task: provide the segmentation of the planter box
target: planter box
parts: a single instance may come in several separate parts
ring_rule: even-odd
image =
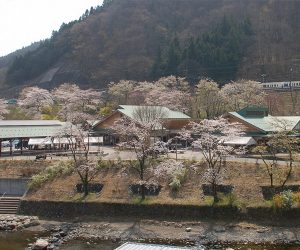
[[[152,196],[157,196],[159,193],[161,189],[161,186],[159,185],[150,184],[145,186],[145,195]],[[139,184],[131,184],[133,185],[129,185],[129,189],[132,193],[137,195],[141,195],[141,185]]]
[[[89,184],[88,185],[88,191],[92,193],[100,193],[104,185],[99,183],[91,183]],[[84,192],[83,185],[82,183],[76,185],[76,190],[78,193],[82,193]]]
[[[232,192],[234,188],[234,186],[232,185],[217,185],[216,190],[217,188],[217,192],[227,194],[233,193]],[[213,194],[213,189],[211,184],[203,184],[202,186],[203,194],[207,196],[212,196]]]
[[[300,192],[300,185],[287,185],[282,188],[281,186],[272,186],[274,187],[268,186],[261,186],[261,189],[263,196],[264,199],[268,200],[272,199],[275,194],[278,194],[283,191],[291,190],[293,192]]]

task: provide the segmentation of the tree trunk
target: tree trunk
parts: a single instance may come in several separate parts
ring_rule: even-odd
[[[143,183],[141,186],[141,199],[144,200],[145,198],[145,186]]]
[[[83,184],[84,192],[84,196],[87,196],[89,193],[88,187],[88,183],[86,180]]]
[[[216,202],[220,202],[219,201],[217,194],[217,185],[214,181],[212,184],[213,197],[214,199],[213,204],[218,203]]]

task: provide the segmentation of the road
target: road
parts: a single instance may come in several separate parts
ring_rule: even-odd
[[[115,160],[119,159],[124,160],[132,160],[136,159],[135,151],[122,150],[118,150],[112,147],[102,146],[101,148],[95,147],[96,148],[91,147],[91,154],[96,157],[99,156],[99,152],[102,151],[104,155],[102,158],[106,160]],[[183,159],[199,161],[204,160],[204,156],[200,151],[184,150],[180,150],[177,155],[177,159]],[[233,157],[227,157],[227,161],[235,161],[245,163],[257,163],[262,164],[263,162],[262,160],[252,157],[246,156],[248,157],[239,156],[241,157],[237,157],[231,156]],[[14,159],[21,160],[19,159],[28,160],[35,160],[35,155],[30,156],[26,155],[18,155],[12,156],[6,155],[0,159]],[[52,156],[52,159],[57,160],[66,160],[71,159],[71,156]],[[173,159],[176,159],[176,153],[167,153],[166,157]],[[278,161],[279,164],[287,164],[283,161]],[[40,151],[35,154],[43,154]]]

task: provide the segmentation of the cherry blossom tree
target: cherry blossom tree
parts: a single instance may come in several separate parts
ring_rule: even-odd
[[[136,82],[128,80],[122,80],[117,83],[111,82],[108,87],[108,93],[117,103],[117,105],[122,104],[128,104],[129,100],[130,93],[133,91],[136,84]]]
[[[28,116],[35,118],[40,119],[42,114],[43,108],[50,106],[53,104],[53,97],[51,93],[48,90],[37,87],[26,87],[21,91],[20,96],[18,101],[18,105],[25,111]]]
[[[190,108],[190,102],[191,98],[189,90],[189,85],[187,81],[183,78],[177,78],[173,76],[164,77],[153,83],[153,86],[146,96],[145,101],[146,105],[151,105],[164,106],[169,108],[173,110],[176,110],[184,112],[188,112]]]
[[[89,184],[94,178],[97,172],[97,169],[95,159],[89,159],[89,147],[87,143],[83,140],[88,137],[88,132],[83,129],[81,125],[74,125],[70,123],[66,123],[66,124],[55,136],[55,138],[60,139],[67,139],[69,145],[69,149],[71,153],[73,160],[75,169],[81,181],[83,188],[84,194],[86,197],[89,193]]]
[[[226,161],[226,157],[230,155],[236,155],[244,152],[243,149],[238,148],[226,145],[225,142],[233,139],[243,134],[242,128],[239,124],[235,123],[230,123],[225,119],[220,117],[214,120],[209,120],[205,119],[199,123],[193,122],[189,124],[190,129],[189,129],[191,138],[193,139],[192,146],[199,148],[202,153],[207,164],[207,169],[204,174],[203,177],[204,180],[212,185],[213,194],[214,198],[214,202],[218,202],[217,191],[217,185],[222,182],[225,173],[224,168]]]
[[[184,165],[182,161],[177,161],[173,159],[168,159],[161,162],[156,166],[153,169],[153,175],[156,180],[164,179],[167,178],[169,182],[169,185],[173,191],[178,191],[182,184],[186,175],[188,169]]]
[[[138,170],[140,180],[139,183],[141,187],[141,196],[142,200],[145,199],[145,189],[147,184],[147,180],[145,174],[146,174],[146,170],[149,165],[149,160],[153,157],[154,145],[152,144],[150,139],[152,130],[160,122],[155,119],[150,121],[150,120],[144,123],[141,121],[137,121],[124,117],[115,122],[114,131],[119,135],[122,141],[121,145],[132,148],[134,150],[138,163],[137,172]]]
[[[71,122],[74,124],[81,124],[88,120],[94,120],[97,115],[97,110],[102,102],[101,97],[101,92],[91,89],[84,90],[80,89],[77,85],[65,83],[52,91],[53,97],[55,101],[60,107],[59,115],[63,120]]]
[[[1,116],[8,113],[8,108],[6,103],[5,100],[1,99],[0,100],[0,119],[2,119],[5,117]]]
[[[229,83],[225,85],[224,86],[221,90],[222,95],[225,99],[228,110],[233,111],[237,111],[249,105],[265,105],[265,93],[262,88],[262,85],[258,82],[253,81],[249,80],[240,80],[240,81]]]

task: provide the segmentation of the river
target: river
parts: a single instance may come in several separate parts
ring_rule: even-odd
[[[25,250],[29,243],[33,243],[37,237],[43,236],[41,233],[30,232],[25,231],[21,232],[0,232],[0,250]],[[229,247],[235,250],[296,250],[300,249],[300,246],[292,246],[284,245],[280,246],[270,245],[259,245],[243,244],[241,245],[229,245],[225,246],[203,247],[192,248],[194,249],[217,250],[224,250],[229,248]],[[73,241],[59,247],[62,250],[112,250],[119,246],[121,243],[103,242],[89,243],[85,241]]]

